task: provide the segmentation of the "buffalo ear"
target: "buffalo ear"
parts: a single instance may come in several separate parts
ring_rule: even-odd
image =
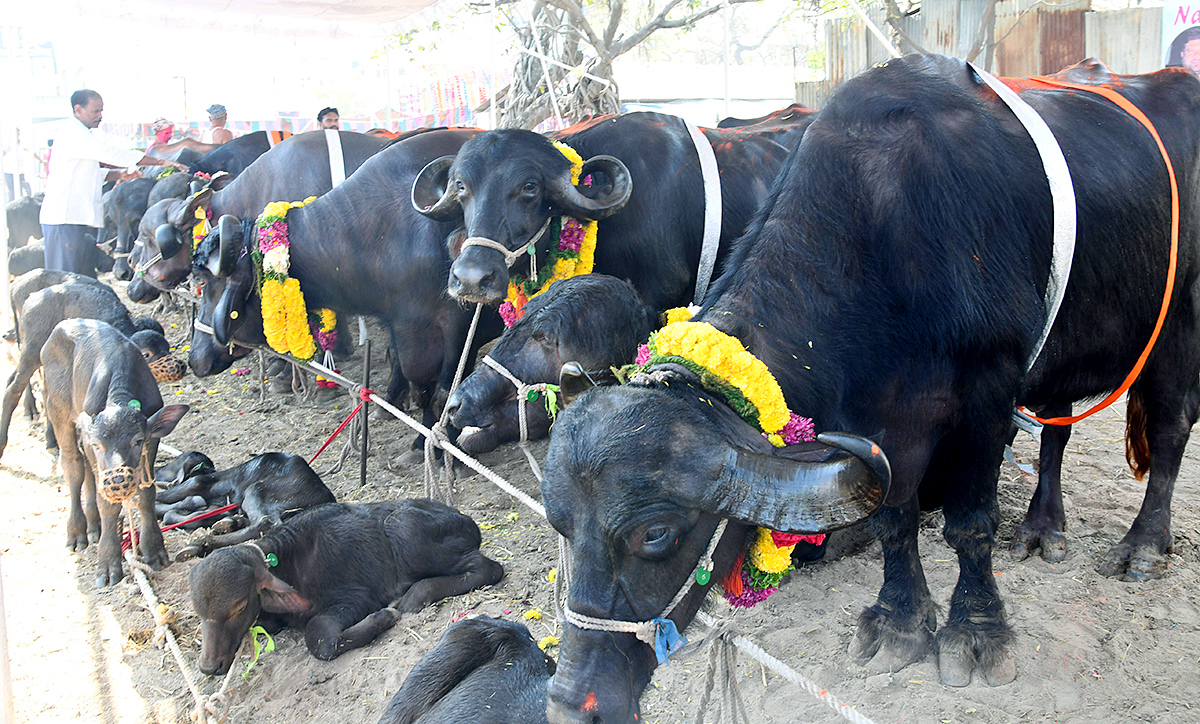
[[[449,170],[456,156],[448,155],[434,160],[425,166],[414,181],[410,198],[414,209],[423,215],[439,221],[448,221],[459,217],[462,213],[455,190],[449,185]]]
[[[875,512],[883,503],[890,485],[890,464],[877,444],[865,438],[844,433],[822,433],[816,443],[804,443],[764,454],[733,447],[726,450],[723,470],[702,497],[701,505],[706,510],[777,531],[806,533],[825,532],[853,525]]]
[[[157,227],[155,231],[155,240],[163,259],[169,259],[174,257],[182,248],[182,242],[177,231],[173,225],[166,223]]]
[[[311,607],[311,603],[306,599],[294,588],[268,571],[264,568],[258,577],[258,586],[262,609],[270,613],[303,613]]]
[[[234,335],[245,320],[245,310],[248,304],[253,284],[244,274],[229,279],[213,310],[211,323],[213,328],[213,336],[218,344],[224,346],[232,343]]]
[[[162,438],[169,434],[176,426],[186,412],[190,409],[188,405],[169,405],[162,408],[147,420],[147,436],[151,438]]]
[[[206,187],[214,192],[221,190],[234,180],[235,176],[225,171],[220,171],[213,175]]]
[[[190,223],[194,225],[195,221],[195,213],[197,209],[202,208],[206,211],[210,208],[213,190],[206,187],[192,194],[187,201],[186,214],[181,225]]]

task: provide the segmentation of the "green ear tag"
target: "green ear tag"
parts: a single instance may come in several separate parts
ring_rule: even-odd
[[[275,553],[270,553],[265,556],[265,559],[268,567],[276,567],[278,564],[278,559]]]
[[[539,398],[540,394],[537,390],[530,390],[526,393],[526,397],[528,401],[535,401]]]
[[[126,404],[131,408],[141,410],[141,403],[136,399],[132,399]]]
[[[702,586],[708,584],[711,579],[711,571],[704,568],[699,568],[696,573],[696,582]]]

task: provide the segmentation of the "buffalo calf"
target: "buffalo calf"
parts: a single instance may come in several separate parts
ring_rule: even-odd
[[[290,626],[304,629],[307,648],[318,659],[330,660],[351,649],[362,647],[396,623],[402,612],[415,612],[435,601],[500,581],[504,568],[480,554],[481,534],[472,519],[442,504],[424,498],[357,505],[330,503],[305,511],[267,533],[260,541],[221,549],[197,564],[189,574],[192,602],[202,621],[199,669],[210,675],[225,673],[236,656],[242,640],[256,619],[269,630]]]
[[[76,551],[84,549],[95,534],[99,535],[99,569],[95,582],[102,587],[122,579],[120,503],[135,497],[141,514],[140,545],[144,560],[156,569],[169,563],[154,511],[154,490],[151,476],[159,439],[171,432],[189,407],[182,405],[164,406],[158,386],[139,350],[129,339],[105,322],[70,318],[57,325],[40,351],[47,383],[45,396],[47,415],[61,444],[61,466],[72,497],[68,523],[68,547]],[[81,492],[86,495],[86,513],[81,502]]]
[[[335,502],[335,497],[312,468],[299,456],[274,452],[260,455],[238,466],[221,471],[203,470],[168,489],[158,492],[158,507],[183,505],[198,496],[208,505],[237,504],[246,518],[253,523],[249,528],[224,535],[204,535],[189,543],[177,558],[205,555],[213,550],[259,537],[265,531],[302,511],[322,504]],[[169,523],[189,517],[175,509],[164,512],[164,522]]]
[[[525,625],[487,617],[479,617],[462,621],[449,627],[435,648],[425,655],[413,669],[391,701],[379,724],[507,724],[514,722],[529,724],[546,721],[546,687],[556,668],[555,661],[541,651]]]

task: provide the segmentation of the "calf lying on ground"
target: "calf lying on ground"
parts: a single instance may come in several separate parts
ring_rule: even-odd
[[[35,371],[41,366],[41,349],[55,327],[62,320],[74,318],[94,319],[105,322],[134,342],[159,381],[172,381],[181,377],[180,361],[170,355],[170,349],[161,329],[139,329],[127,310],[110,288],[99,284],[60,284],[31,293],[16,318],[21,350],[16,370],[9,380],[0,414],[0,455],[6,446],[8,430],[15,407]],[[54,447],[53,440],[47,439],[48,447]]]
[[[172,461],[156,470],[154,476],[156,484],[165,488],[182,483],[189,478],[204,472],[214,472],[216,468],[212,460],[199,451],[189,451],[177,457]]]
[[[435,648],[425,655],[409,674],[404,683],[392,699],[379,724],[532,724],[546,721],[546,688],[556,668],[555,661],[541,651],[526,626],[485,616],[459,622],[449,627]]]
[[[307,648],[318,659],[327,660],[364,645],[395,624],[402,612],[415,612],[437,600],[498,582],[503,575],[502,566],[479,553],[481,538],[478,526],[468,517],[444,505],[424,498],[356,505],[331,503],[305,511],[270,531],[259,541],[222,549],[196,564],[189,575],[192,602],[202,621],[199,669],[209,675],[227,672],[250,626],[257,620],[269,631],[285,625],[304,629]]]
[[[154,511],[154,490],[151,476],[159,439],[171,432],[188,408],[184,405],[163,406],[158,386],[139,350],[128,338],[104,322],[71,318],[56,325],[41,351],[47,385],[45,396],[47,415],[61,444],[61,466],[72,497],[68,523],[68,547],[76,551],[86,548],[94,534],[99,534],[98,587],[115,583],[123,577],[120,546],[121,502],[136,496],[141,515],[140,540],[142,558],[156,570],[170,563]],[[81,504],[81,490],[86,496],[86,510]]]
[[[257,538],[267,530],[302,511],[326,503],[335,502],[336,498],[302,457],[282,453],[265,453],[235,467],[222,471],[204,470],[157,494],[158,508],[163,514],[163,523],[175,523],[192,516],[196,510],[194,498],[198,497],[204,502],[199,507],[237,503],[245,520],[253,523],[237,532],[222,535],[203,535],[191,541],[177,556],[177,560],[206,555],[216,549]]]

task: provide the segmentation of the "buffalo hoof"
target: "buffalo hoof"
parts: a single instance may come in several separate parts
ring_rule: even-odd
[[[202,548],[196,543],[189,543],[177,552],[174,559],[175,562],[181,562],[202,556]]]
[[[370,413],[372,422],[386,422],[396,419],[392,414],[378,405],[373,405]],[[397,408],[403,410],[402,406],[397,405]]]
[[[1011,633],[1005,625],[998,621],[989,621],[980,625],[964,624],[949,625],[938,633],[938,661],[940,676],[943,684],[954,687],[964,687],[970,684],[972,670],[977,670],[988,686],[998,686],[1010,683],[1016,678],[1016,660],[1008,645],[1011,639]]]
[[[857,634],[850,644],[849,653],[857,659],[869,659],[866,665],[869,670],[876,673],[895,672],[925,657],[932,648],[933,640],[932,632],[936,625],[936,616],[931,608],[923,621],[919,615],[906,622],[899,621],[877,604],[864,610],[859,618]]]
[[[1119,577],[1128,582],[1144,582],[1162,577],[1166,572],[1168,564],[1164,556],[1154,545],[1143,545],[1135,546],[1125,541],[1110,549],[1097,567],[1099,574],[1109,577]]]
[[[98,569],[95,581],[96,587],[103,588],[116,584],[123,579],[124,575],[120,558],[116,560],[106,562],[101,560],[98,564]]]
[[[390,470],[398,470],[422,464],[424,459],[424,455],[422,451],[416,450],[409,450],[399,455],[390,462],[388,466]]]
[[[471,455],[477,455],[490,452],[498,447],[499,442],[493,427],[482,428],[474,427],[467,427],[462,430],[457,439],[456,443],[459,448]]]
[[[269,388],[270,392],[276,394],[286,394],[292,392],[292,382],[290,376],[282,377],[270,377]]]
[[[68,549],[73,552],[81,552],[89,546],[89,537],[86,531],[69,531],[67,545]]]
[[[248,522],[245,516],[237,515],[229,515],[221,519],[211,526],[211,532],[215,535],[221,535],[231,533],[245,527]]]
[[[1040,556],[1049,563],[1059,563],[1065,558],[1067,551],[1066,536],[1057,530],[1045,530],[1039,531],[1027,525],[1022,525],[1015,533],[1013,542],[1012,553],[1015,560],[1025,560],[1032,554],[1033,549],[1040,549]]]

